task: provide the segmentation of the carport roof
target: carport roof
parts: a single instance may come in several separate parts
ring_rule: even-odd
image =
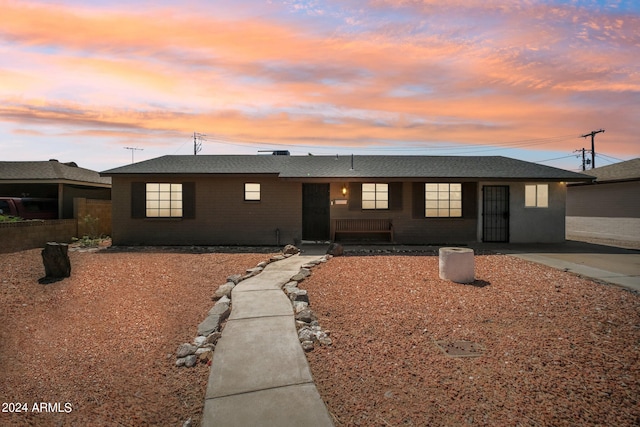
[[[344,156],[287,156],[265,155],[171,155],[157,158],[101,172],[103,176],[149,174],[274,174],[282,178],[299,179],[313,178],[326,179],[404,178],[409,179],[523,179],[573,181],[590,181],[592,177],[574,172],[500,156],[374,156],[366,155]]]
[[[111,183],[111,179],[107,177],[103,177],[96,171],[91,170],[79,167],[73,162],[67,163],[61,163],[56,160],[51,160],[47,161],[0,161],[0,183],[13,182],[23,182],[74,183],[106,187],[110,187]]]

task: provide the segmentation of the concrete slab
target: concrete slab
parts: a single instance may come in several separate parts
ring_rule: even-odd
[[[236,286],[233,291],[237,293],[238,292],[261,290],[266,290],[270,289],[275,290],[280,290],[283,284],[287,282],[293,275],[297,274],[298,270],[294,272],[288,271],[278,271],[266,270],[259,275],[243,281]]]
[[[293,272],[293,274],[297,273],[301,265],[314,259],[320,258],[316,256],[310,256],[297,254],[281,261],[270,263],[263,271],[272,271]]]
[[[246,292],[235,292],[235,288],[232,294],[232,310],[228,320],[234,320],[250,318],[293,315],[293,309],[290,301],[281,289]]]
[[[312,382],[312,375],[303,351],[298,340],[293,315],[273,317],[233,320],[228,321],[214,353],[206,395],[207,399],[247,392]],[[270,404],[277,405],[276,401]]]
[[[572,272],[587,277],[606,282],[640,292],[640,276],[628,276],[629,271],[619,272],[615,272],[593,267],[586,265],[584,255],[580,256],[573,254],[538,254],[529,253],[525,254],[510,254],[513,256],[530,261],[546,265],[555,268]],[[593,262],[600,265],[607,265],[602,262],[598,263],[591,257],[586,259],[586,262]],[[571,262],[575,260],[579,262]]]
[[[248,426],[259,427],[265,426],[292,427],[306,426],[323,427],[332,427],[333,423],[326,408],[313,384],[302,384],[277,388],[205,400],[203,419],[215,420],[213,424],[228,427],[244,427]]]

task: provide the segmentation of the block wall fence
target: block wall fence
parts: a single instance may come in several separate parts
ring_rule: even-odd
[[[95,224],[96,235],[111,235],[111,202],[107,200],[96,200],[81,198],[74,198],[74,219],[45,220],[47,221],[38,220],[0,223],[0,253],[6,253],[42,247],[48,242],[70,243],[74,237],[80,237],[90,233],[89,224],[85,219],[87,215],[99,219]]]

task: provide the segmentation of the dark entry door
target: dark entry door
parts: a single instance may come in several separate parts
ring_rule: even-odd
[[[509,186],[483,186],[483,242],[509,242]]]
[[[302,188],[303,194],[302,200],[303,208],[302,223],[303,221],[302,239],[305,240],[325,241],[330,239],[330,189],[329,184],[303,184]]]

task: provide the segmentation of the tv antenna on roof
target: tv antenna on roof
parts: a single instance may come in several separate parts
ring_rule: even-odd
[[[137,148],[133,147],[124,147],[124,149],[132,150],[131,151],[131,156],[132,154],[131,162],[133,165],[134,161],[134,152],[137,151],[143,151],[144,149]]]

